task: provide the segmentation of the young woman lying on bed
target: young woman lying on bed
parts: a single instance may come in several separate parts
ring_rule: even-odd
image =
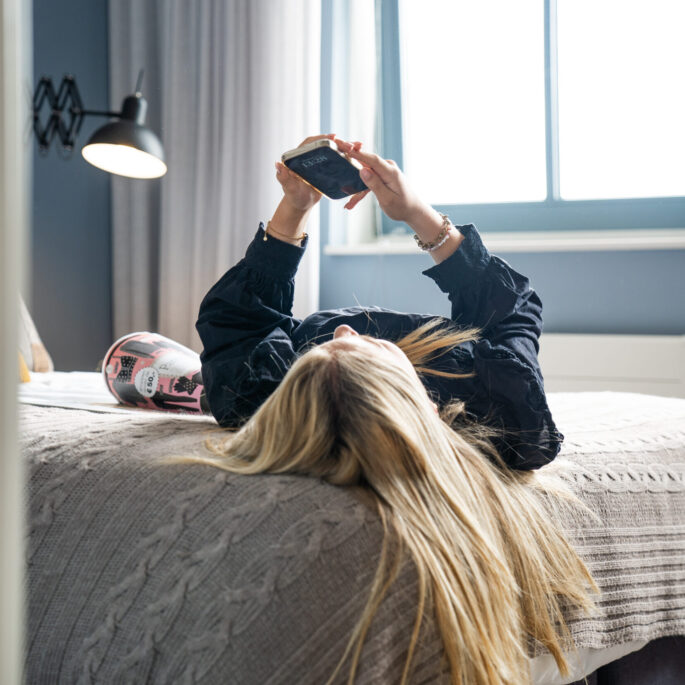
[[[213,445],[216,466],[238,473],[299,473],[321,478],[333,484],[362,486],[373,493],[386,533],[379,567],[369,600],[340,664],[351,654],[350,678],[352,682],[366,631],[406,551],[418,570],[419,604],[403,679],[406,683],[425,612],[434,612],[454,683],[522,683],[528,681],[527,648],[529,636],[547,646],[563,671],[564,625],[562,605],[592,606],[587,590],[595,586],[585,566],[560,533],[545,503],[550,497],[530,471],[554,459],[564,438],[555,427],[546,401],[537,356],[542,303],[525,278],[485,249],[473,225],[456,227],[413,194],[398,166],[347,142],[335,139],[339,149],[363,165],[362,177],[369,189],[347,201],[350,210],[370,191],[390,218],[408,223],[437,264],[425,272],[452,301],[452,320],[362,307],[318,312],[301,321],[291,317],[295,271],[306,247],[305,221],[321,195],[279,162],[276,175],[285,193],[269,224],[260,227],[245,256],[206,294],[196,325],[203,342],[202,374],[211,410],[221,426],[241,429]]]

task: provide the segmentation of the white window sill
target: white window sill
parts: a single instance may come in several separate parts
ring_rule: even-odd
[[[586,230],[570,231],[491,233],[485,232],[481,234],[484,244],[493,253],[534,252],[603,251],[685,250],[685,227],[671,229],[635,229],[592,231]],[[417,247],[411,236],[387,236],[371,242],[346,245],[324,245],[324,254],[334,256],[347,256],[393,254],[399,255],[412,254],[424,254]]]

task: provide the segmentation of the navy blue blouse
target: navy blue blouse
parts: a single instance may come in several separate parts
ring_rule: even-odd
[[[488,253],[473,225],[458,226],[465,239],[457,251],[446,260],[424,271],[451,301],[451,320],[461,327],[481,329],[480,340],[464,344],[440,357],[435,368],[463,373],[475,371],[474,377],[455,379],[428,375],[421,378],[429,393],[440,406],[459,398],[473,417],[495,429],[494,445],[506,463],[515,469],[535,469],[554,459],[564,438],[556,428],[547,404],[537,356],[539,336],[542,328],[541,301],[525,277],[515,271],[505,261]],[[209,290],[201,305],[196,326],[203,343],[202,375],[211,411],[221,426],[238,426],[247,419],[276,388],[294,360],[309,344],[330,341],[337,326],[345,323],[360,333],[395,341],[436,316],[402,313],[376,307],[354,307],[317,312],[300,321],[292,316],[294,277],[307,243],[300,247],[270,237],[265,241],[262,223],[244,257]]]

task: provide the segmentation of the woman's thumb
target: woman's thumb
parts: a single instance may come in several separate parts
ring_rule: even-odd
[[[366,185],[374,194],[382,207],[389,199],[389,189],[378,174],[372,169],[365,167],[360,170],[360,176]]]
[[[381,183],[380,179],[374,171],[364,166],[360,171],[360,176],[369,189],[374,190],[378,188]]]

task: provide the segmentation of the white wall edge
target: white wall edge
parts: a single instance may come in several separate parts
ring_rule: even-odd
[[[16,393],[18,376],[18,340],[17,335],[19,288],[22,281],[29,214],[29,172],[33,139],[27,140],[24,134],[26,123],[31,118],[25,89],[31,73],[32,3],[21,0],[0,0],[0,322],[0,373],[3,380],[0,389],[0,684],[5,685],[20,685],[23,681],[25,600],[24,595],[25,581],[24,576],[25,556],[24,537],[25,487],[24,466],[19,449]]]
[[[500,233],[482,233],[483,242],[492,253],[523,252],[527,253],[548,252],[625,251],[678,250],[685,250],[685,228],[666,229],[583,230],[571,231],[547,231]],[[408,254],[423,255],[410,236],[380,238],[372,242],[344,245],[326,245],[323,250],[325,255],[336,256],[351,256],[391,254],[404,255]]]

